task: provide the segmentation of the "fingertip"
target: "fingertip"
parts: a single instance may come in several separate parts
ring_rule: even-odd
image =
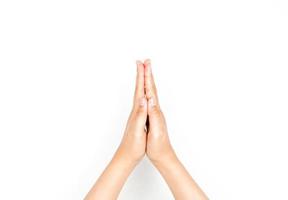
[[[136,64],[139,65],[143,64],[142,63],[140,60],[136,60]]]
[[[137,67],[137,71],[141,73],[144,72],[144,65],[140,60],[136,60]]]
[[[144,62],[145,67],[146,66],[150,66],[151,64],[151,60],[150,59],[146,59]]]

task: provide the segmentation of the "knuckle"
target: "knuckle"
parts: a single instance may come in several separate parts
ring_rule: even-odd
[[[162,112],[159,106],[156,105],[156,106],[151,107],[150,109],[150,113],[154,115],[158,115],[156,116],[161,115],[161,111]]]
[[[145,110],[142,108],[138,108],[136,111],[136,115],[141,115],[145,113]]]
[[[135,115],[141,115],[145,113],[145,108],[142,106],[138,104],[139,105],[135,105],[134,110]]]

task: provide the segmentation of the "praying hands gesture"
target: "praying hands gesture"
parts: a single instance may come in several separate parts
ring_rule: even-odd
[[[132,171],[139,162],[146,154],[154,165],[158,170],[166,181],[176,200],[206,200],[208,199],[178,159],[170,143],[164,116],[160,108],[155,84],[151,68],[151,61],[148,59],[143,62],[137,60],[137,76],[133,107],[127,123],[123,138],[113,158],[95,184],[84,199],[87,200],[116,200],[125,182]]]

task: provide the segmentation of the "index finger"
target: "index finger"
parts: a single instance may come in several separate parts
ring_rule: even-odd
[[[146,59],[144,62],[145,70],[145,77],[144,75],[145,83],[145,93],[147,100],[152,99],[153,103],[156,103],[154,104],[158,105],[158,100],[157,91],[154,79],[152,72],[151,65],[151,61],[150,59]]]
[[[138,60],[136,61],[137,67],[137,71],[136,84],[134,98],[135,103],[141,101],[142,98],[145,97],[144,86],[144,66],[142,62]]]

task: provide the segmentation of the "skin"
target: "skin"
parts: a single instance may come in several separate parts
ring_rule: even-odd
[[[122,140],[114,156],[106,168],[100,176],[85,198],[85,200],[116,200],[126,180],[135,167],[146,154],[154,165],[162,175],[168,185],[176,200],[207,200],[208,198],[192,178],[188,172],[177,157],[171,145],[169,138],[164,115],[160,108],[157,91],[152,72],[150,59],[146,59],[143,63],[137,60],[137,75],[133,107],[128,120]]]

